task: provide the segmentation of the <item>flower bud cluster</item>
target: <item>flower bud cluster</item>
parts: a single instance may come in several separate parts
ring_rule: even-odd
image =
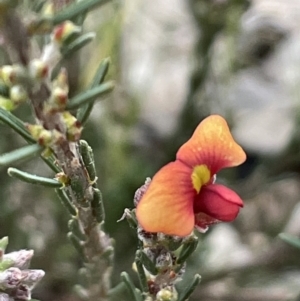
[[[68,95],[69,91],[68,78],[67,74],[66,69],[62,68],[59,72],[55,79],[51,83],[50,96],[44,104],[43,111],[45,115],[60,113],[60,117],[63,122],[65,126],[65,133],[62,133],[68,141],[77,141],[81,138],[82,127],[80,123],[70,112],[66,110],[66,106],[68,101]],[[66,21],[54,28],[51,37],[51,42],[48,48],[44,50],[43,61],[48,62],[53,66],[53,56],[57,58],[57,53],[66,41],[73,36],[79,34],[82,29],[70,21]],[[52,143],[56,143],[52,139]]]
[[[32,290],[35,286],[43,277],[45,273],[41,270],[35,270],[29,269],[30,262],[33,256],[34,252],[31,250],[22,250],[9,253],[5,254],[5,250],[8,243],[7,237],[0,239],[0,300],[30,300]]]
[[[47,130],[41,125],[35,125],[27,124],[27,128],[30,133],[35,140],[41,145],[46,147],[50,147],[56,144],[57,144],[64,139],[63,134],[56,130],[57,129],[51,130]]]
[[[29,131],[33,137],[39,144],[43,146],[50,147],[58,143],[64,139],[74,142],[79,140],[81,136],[82,128],[81,123],[68,111],[66,111],[66,107],[68,99],[68,94],[69,90],[67,74],[65,69],[62,69],[52,83],[51,95],[48,100],[44,103],[43,108],[43,112],[45,116],[53,115],[59,113],[59,117],[57,116],[63,123],[65,127],[65,132],[63,133],[56,130],[50,130],[46,129],[41,125],[28,125],[27,127]]]
[[[64,126],[58,130],[50,130],[40,125],[29,125],[28,129],[34,138],[42,146],[50,147],[63,139],[70,141],[77,141],[81,138],[82,127],[79,121],[71,114],[66,109],[69,90],[68,79],[66,70],[62,68],[54,80],[51,81],[51,73],[62,57],[60,51],[63,46],[80,33],[81,29],[70,21],[65,21],[53,29],[50,43],[44,47],[41,57],[30,60],[27,67],[20,64],[5,65],[0,68],[0,107],[9,111],[13,110],[28,99],[27,91],[32,91],[32,87],[36,90],[43,85],[43,89],[48,89],[50,95],[47,100],[43,102],[43,114],[53,120],[53,118],[62,122]],[[51,10],[49,6],[49,15]]]
[[[68,20],[64,22],[56,27],[53,32],[52,37],[53,41],[61,45],[73,36],[79,35],[81,31],[81,27],[77,26],[72,22]]]
[[[26,81],[26,69],[20,65],[5,65],[0,68],[0,84],[1,88],[0,97],[0,107],[6,110],[10,111],[15,109],[19,105],[24,102],[28,99],[27,92],[23,85]]]
[[[46,63],[38,59],[30,61],[28,68],[18,64],[10,65],[5,65],[0,68],[0,85],[2,88],[0,94],[0,107],[4,108],[4,109],[9,111],[13,110],[21,104],[28,100],[27,88],[38,80],[39,81],[47,78],[48,74],[48,67]]]

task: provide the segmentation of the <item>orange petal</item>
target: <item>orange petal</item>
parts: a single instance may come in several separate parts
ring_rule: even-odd
[[[232,190],[222,185],[216,184],[210,184],[202,187],[200,193],[196,196],[194,204],[194,211],[197,216],[200,213],[204,213],[212,218],[220,221],[227,222],[231,221],[235,219],[239,211],[240,207],[243,207],[243,203],[239,196]],[[196,215],[196,218],[199,223],[199,219]],[[201,215],[199,215],[200,219],[201,221]],[[207,220],[207,226],[209,223]]]
[[[148,232],[160,232],[171,235],[184,236],[188,235],[192,232],[194,225],[194,220],[193,203],[195,192],[192,185],[191,176],[192,169],[177,160],[168,164],[158,171],[152,180],[147,190],[138,204],[136,212],[138,221],[144,230]]]
[[[192,167],[203,164],[207,165],[212,174],[216,174],[220,169],[227,167],[231,167],[239,165],[245,161],[246,155],[242,148],[234,141],[227,124],[223,117],[216,115],[211,115],[205,119],[199,124],[191,138],[184,144],[181,147],[177,153],[177,159]]]

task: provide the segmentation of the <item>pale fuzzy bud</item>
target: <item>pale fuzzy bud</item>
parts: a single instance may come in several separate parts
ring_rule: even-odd
[[[20,285],[17,289],[12,292],[11,293],[12,300],[24,301],[31,300],[31,290],[25,285]]]
[[[50,103],[52,103],[57,109],[61,109],[62,111],[65,107],[68,99],[68,92],[65,90],[59,87],[57,87],[53,89],[52,94],[50,99]]]
[[[56,78],[55,78],[53,82],[53,86],[54,88],[58,87],[62,89],[68,93],[69,89],[68,82],[68,76],[67,72],[65,68],[61,68],[60,72],[59,73]]]
[[[65,108],[67,103],[68,97],[68,92],[58,87],[52,89],[52,92],[48,102],[46,102],[44,103],[43,112],[46,114],[53,114],[59,112],[64,111]]]
[[[13,266],[18,268],[21,269],[25,269],[29,267],[30,263],[31,260],[34,254],[34,251],[32,250],[19,250],[21,251],[17,251],[5,254],[3,257],[3,260],[10,260],[13,262]]]
[[[152,246],[156,244],[157,240],[157,233],[146,232],[142,227],[138,226],[137,230],[138,238],[138,239],[142,241],[144,246]]]
[[[18,268],[12,267],[2,272],[0,272],[0,289],[4,289],[3,290],[16,288],[21,282],[22,278],[22,271]]]
[[[6,86],[11,86],[19,82],[26,77],[26,73],[24,68],[22,66],[18,65],[5,65],[1,67],[0,72],[0,77]]]
[[[25,88],[21,85],[15,85],[11,87],[10,92],[10,98],[13,102],[13,103],[17,105],[21,103],[26,101],[28,98],[27,92],[26,92]]]
[[[49,66],[54,66],[60,61],[61,57],[59,46],[57,43],[49,43],[43,48],[43,52],[41,58],[42,61]],[[51,73],[50,71],[53,69],[49,70],[49,73]]]
[[[51,131],[52,136],[52,140],[50,144],[46,146],[49,146],[61,143],[61,141],[63,141],[65,139],[62,133],[54,129],[54,130]]]
[[[10,99],[6,98],[2,96],[0,96],[0,108],[1,108],[7,111],[11,111],[15,109],[16,107],[15,103]]]
[[[157,293],[156,298],[157,301],[176,301],[178,299],[178,295],[175,289],[173,288],[163,288]]]
[[[47,77],[49,72],[49,68],[47,64],[42,60],[38,59],[33,59],[35,60],[30,61],[29,66],[29,71],[31,76],[35,79],[43,79]]]
[[[151,178],[147,177],[144,184],[138,189],[137,190],[135,193],[134,198],[134,205],[137,206],[137,205],[142,198],[149,186],[151,181]]]
[[[6,85],[11,85],[11,84],[13,80],[14,75],[14,71],[13,66],[9,65],[4,65],[6,66],[1,67],[0,72],[0,76],[3,81]]]
[[[8,294],[4,293],[0,293],[0,301],[10,301],[10,298]]]
[[[31,270],[26,270],[22,271],[22,284],[26,285],[27,286],[31,289],[44,277],[45,273],[43,270],[39,270],[29,269]]]
[[[64,112],[63,112],[62,116],[64,120],[64,122],[67,128],[72,127],[70,126],[74,126],[72,125],[77,122],[77,121],[76,117],[71,114],[70,112],[66,111]]]
[[[67,133],[67,137],[68,141],[76,142],[77,141],[81,138],[82,129],[83,129],[80,122],[77,123],[72,126],[73,127],[68,128]]]
[[[173,266],[173,261],[170,253],[165,250],[161,250],[160,254],[156,257],[156,266],[159,270],[164,271]]]
[[[74,142],[79,140],[81,136],[82,128],[81,123],[70,113],[66,111],[66,112],[63,113],[63,117],[65,124],[67,128],[67,139]]]
[[[32,136],[40,145],[45,146],[49,146],[52,142],[52,136],[53,136],[51,131],[44,129],[44,127],[40,125],[27,125],[27,128],[30,133]]]
[[[32,137],[36,140],[38,140],[40,135],[43,130],[45,130],[43,126],[41,125],[37,125],[27,124],[26,126],[28,130]]]
[[[66,21],[54,28],[52,38],[53,36],[53,40],[58,43],[61,44],[69,37],[74,34],[79,34],[81,31],[81,27],[75,25],[73,22],[69,21]]]
[[[41,13],[43,17],[52,17],[54,14],[54,7],[53,3],[46,3],[43,7],[42,11]]]

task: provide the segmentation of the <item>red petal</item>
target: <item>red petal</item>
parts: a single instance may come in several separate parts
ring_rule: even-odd
[[[227,222],[231,221],[235,219],[239,211],[240,207],[243,207],[243,203],[239,196],[232,190],[222,185],[214,184],[203,186],[201,189],[200,193],[196,196],[194,204],[194,210],[195,214],[202,213],[206,214],[212,218],[220,221]]]
[[[191,175],[191,169],[187,166],[179,161],[175,161],[168,164],[158,171],[152,180],[147,190],[138,204],[136,213],[138,221],[145,231],[150,232],[160,232],[171,235],[184,236],[188,235],[192,232],[194,225],[194,218],[193,203],[195,192],[192,186]]]
[[[231,167],[239,165],[245,161],[246,156],[242,148],[234,141],[227,124],[223,117],[216,115],[211,115],[205,119],[199,124],[191,138],[183,145],[181,147],[177,153],[177,159],[192,167],[203,164],[208,166],[212,174],[216,174],[221,169],[227,167]]]
[[[204,213],[197,213],[199,214],[195,214],[195,227],[199,232],[204,233],[208,230],[208,226],[218,223],[220,223],[220,220],[213,218],[210,216]]]

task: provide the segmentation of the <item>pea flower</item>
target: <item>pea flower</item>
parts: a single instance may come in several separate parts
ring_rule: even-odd
[[[137,206],[136,213],[139,224],[146,232],[159,232],[170,235],[183,236],[189,235],[194,227],[203,233],[213,223],[234,221],[243,203],[239,196],[232,190],[220,184],[215,184],[215,179],[217,172],[224,168],[238,166],[245,161],[246,155],[242,148],[234,141],[227,124],[223,117],[216,115],[210,115],[199,124],[191,138],[181,146],[176,155],[176,160],[162,167],[154,176],[150,184]]]

